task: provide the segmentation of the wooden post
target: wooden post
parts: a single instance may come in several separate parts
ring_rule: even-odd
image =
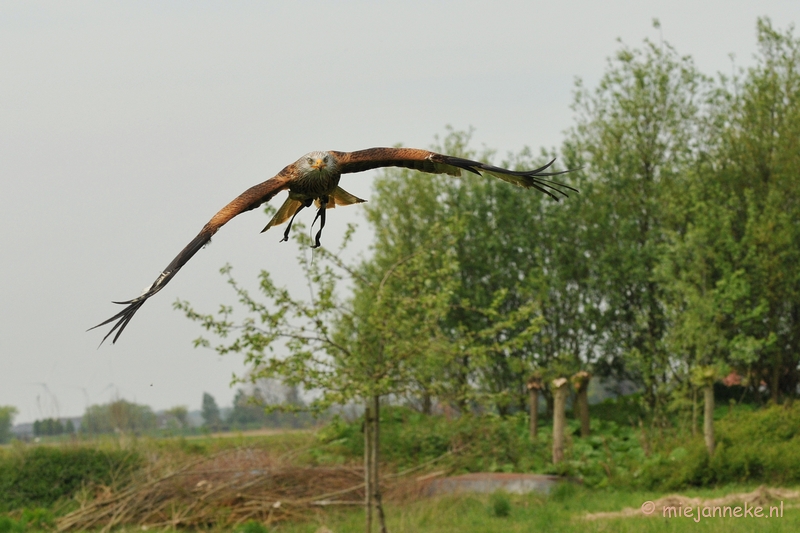
[[[588,397],[588,389],[591,378],[591,373],[584,371],[580,371],[571,377],[576,393],[576,410],[580,420],[581,426],[581,437],[588,437],[590,434],[590,423]]]
[[[530,422],[530,434],[531,440],[535,440],[538,435],[538,403],[540,391],[543,385],[541,376],[539,374],[535,374],[527,381],[527,388],[529,392]]]
[[[713,455],[715,448],[715,441],[713,421],[714,409],[714,384],[717,378],[718,368],[708,365],[706,366],[698,366],[692,370],[692,384],[696,387],[702,388],[704,399],[704,412],[703,431],[706,447],[709,455]]]
[[[554,464],[557,464],[563,460],[564,452],[566,417],[565,412],[569,381],[565,378],[559,378],[552,381],[554,401],[553,430],[553,448],[552,459]]]

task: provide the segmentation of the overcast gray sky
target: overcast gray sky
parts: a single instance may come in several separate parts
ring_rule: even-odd
[[[475,145],[495,148],[501,156],[525,147],[558,147],[573,118],[569,106],[576,76],[593,88],[621,40],[632,46],[662,38],[693,58],[704,73],[731,72],[731,52],[738,67],[753,64],[756,17],[767,15],[782,30],[800,18],[800,3],[795,0],[725,1],[423,1],[396,2],[0,2],[0,378],[0,404],[19,408],[18,423],[51,416],[79,416],[88,405],[120,397],[162,409],[177,405],[198,409],[205,390],[226,406],[232,401],[231,375],[245,370],[240,358],[191,347],[201,330],[171,307],[177,297],[208,311],[235,300],[217,269],[230,262],[238,279],[252,284],[260,268],[270,271],[280,283],[299,284],[294,245],[278,243],[280,232],[258,233],[268,220],[260,210],[238,217],[217,234],[212,245],[198,253],[169,285],[141,309],[116,345],[97,346],[106,330],[84,331],[118,311],[110,301],[136,297],[218,209],[245,189],[268,178],[305,153],[319,149],[352,150],[396,144],[427,148],[448,124],[458,129],[475,128]],[[347,223],[363,220],[357,205],[329,215],[325,242],[335,243]],[[370,198],[372,174],[347,175],[342,184],[356,196]],[[371,235],[361,232],[358,245],[366,250]],[[653,17],[661,20],[661,33],[652,27]]]

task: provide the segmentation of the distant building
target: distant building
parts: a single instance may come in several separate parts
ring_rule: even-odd
[[[33,438],[33,423],[22,423],[14,425],[11,429],[12,434],[18,439],[25,440]]]

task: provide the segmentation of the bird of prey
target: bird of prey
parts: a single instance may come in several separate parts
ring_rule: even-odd
[[[237,215],[255,209],[282,191],[288,190],[288,198],[261,232],[290,220],[281,242],[287,240],[294,218],[301,211],[315,202],[318,209],[314,221],[320,218],[320,227],[312,247],[319,247],[321,234],[326,221],[326,210],[337,205],[348,205],[365,202],[339,187],[339,181],[342,174],[359,172],[382,167],[404,167],[424,172],[460,176],[463,170],[480,175],[487,174],[522,187],[536,189],[558,201],[557,193],[566,197],[565,188],[577,192],[574,188],[544,178],[565,173],[570,171],[552,172],[547,171],[554,161],[534,170],[514,171],[470,160],[413,148],[372,148],[353,152],[321,151],[310,152],[286,167],[275,176],[246,190],[215,214],[199,233],[171,262],[142,294],[130,300],[116,303],[127,306],[121,311],[89,330],[117,321],[101,342],[101,344],[116,331],[111,343],[115,343],[138,309],[151,297],[161,290],[196,252],[203,247],[220,228]]]

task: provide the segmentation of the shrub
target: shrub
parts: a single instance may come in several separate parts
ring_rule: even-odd
[[[792,408],[776,406],[756,411],[736,411],[715,423],[717,445],[714,455],[709,457],[703,442],[699,436],[682,447],[676,448],[667,456],[656,454],[645,464],[639,484],[644,488],[676,489],[691,486],[706,486],[732,483],[763,482],[787,484],[800,482],[800,404]]]
[[[492,415],[467,415],[451,420],[441,416],[428,416],[404,407],[388,406],[381,410],[381,458],[403,469],[440,456],[453,448],[464,450],[451,460],[455,470],[463,472],[490,471],[494,472],[539,471],[545,467],[549,453],[545,436],[541,442],[530,443],[527,418],[522,412],[519,416],[503,417]],[[315,452],[318,458],[331,460],[331,456],[339,455],[350,458],[360,457],[363,453],[362,419],[348,424],[340,418],[335,418],[318,436],[324,445]]]
[[[510,515],[511,507],[511,502],[507,493],[503,491],[495,491],[490,498],[490,507],[492,515],[498,517],[506,517]]]
[[[793,407],[780,406],[757,410],[737,408],[716,421],[717,447],[713,457],[708,457],[701,434],[693,437],[677,428],[643,430],[613,420],[630,419],[636,411],[638,403],[636,397],[605,402],[606,413],[592,420],[592,436],[585,438],[578,437],[578,421],[568,420],[568,444],[564,461],[557,465],[551,464],[550,427],[542,426],[537,442],[529,439],[527,416],[523,413],[507,417],[492,415],[466,415],[450,420],[442,416],[426,416],[403,407],[384,407],[381,418],[381,458],[402,469],[435,458],[454,448],[463,450],[442,462],[453,472],[532,472],[556,474],[580,479],[586,487],[600,488],[608,486],[654,490],[667,490],[732,483],[764,482],[773,483],[800,483],[800,401]],[[321,444],[314,452],[318,458],[359,458],[363,452],[362,421],[347,423],[338,418],[320,433]],[[612,416],[614,405],[621,409],[617,416]],[[642,442],[649,442],[647,454]]]
[[[643,401],[640,393],[628,395],[614,398],[608,398],[601,402],[590,407],[592,417],[606,421],[611,421],[621,426],[628,426],[635,425],[641,419],[646,419],[646,413],[643,407]]]
[[[97,484],[110,484],[127,475],[141,464],[141,459],[137,453],[121,451],[102,451],[89,448],[36,446],[15,454],[8,454],[0,459],[0,494],[4,494],[0,501],[0,512],[27,507],[48,507],[62,498],[70,497],[84,485]]]

